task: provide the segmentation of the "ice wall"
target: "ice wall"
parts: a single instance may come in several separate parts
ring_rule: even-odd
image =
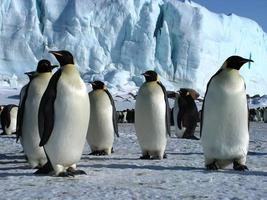
[[[133,90],[142,83],[144,79],[139,75],[147,69],[155,69],[160,75],[167,89],[177,89],[181,87],[193,87],[203,94],[208,80],[217,70],[226,58],[234,54],[246,57],[251,57],[255,62],[250,67],[244,66],[241,72],[247,82],[247,89],[250,94],[267,94],[266,66],[267,54],[267,43],[266,34],[256,22],[233,14],[228,16],[211,12],[201,6],[190,1],[168,0],[64,0],[57,1],[51,0],[29,0],[25,1],[11,0],[1,0],[0,9],[0,73],[1,77],[17,75],[20,81],[26,79],[23,72],[34,69],[39,59],[46,58],[56,62],[52,56],[48,54],[48,50],[67,49],[73,53],[80,71],[85,80],[100,79],[105,80],[113,90]]]

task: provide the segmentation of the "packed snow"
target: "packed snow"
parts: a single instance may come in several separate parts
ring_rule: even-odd
[[[253,59],[254,63],[244,66],[241,71],[246,81],[247,90],[250,95],[261,94],[267,94],[266,66],[267,50],[267,35],[257,23],[249,19],[230,14],[216,14],[197,4],[192,1],[166,0],[126,0],[109,1],[89,0],[70,1],[64,0],[58,1],[48,0],[44,1],[38,0],[18,1],[2,0],[0,6],[0,81],[6,78],[11,79],[15,75],[21,85],[27,78],[22,74],[26,71],[33,71],[39,59],[46,58],[56,62],[47,51],[65,49],[73,53],[84,80],[89,81],[97,79],[104,80],[113,91],[129,91],[141,85],[142,79],[140,74],[148,69],[154,69],[160,74],[162,81],[169,90],[176,90],[180,87],[190,87],[204,94],[208,80],[220,67],[226,58],[234,54]]]

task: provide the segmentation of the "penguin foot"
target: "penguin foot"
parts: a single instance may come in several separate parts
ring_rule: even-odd
[[[98,156],[108,155],[108,153],[106,151],[102,150],[98,151],[94,151],[89,154],[89,155],[93,155]]]
[[[165,153],[164,152],[163,159],[167,159],[167,154]]]
[[[74,177],[74,174],[70,172],[66,171],[65,172],[61,172],[56,176],[61,177]]]
[[[234,161],[233,164],[233,169],[238,171],[242,171],[249,170],[247,166],[245,165],[243,165],[239,163],[236,161]]]
[[[74,168],[70,167],[67,169],[67,173],[68,172],[74,175],[86,175],[86,172],[82,170],[75,170]]]
[[[214,162],[208,165],[206,165],[207,170],[218,170],[218,168],[215,162],[214,160]]]
[[[148,155],[143,155],[139,158],[145,160],[149,160],[150,159],[150,155],[146,154]]]
[[[191,136],[183,136],[184,139],[199,140],[200,139],[193,135]]]
[[[36,175],[44,175],[48,174],[53,171],[53,168],[50,162],[47,162],[46,164],[41,167],[36,171],[33,173]]]

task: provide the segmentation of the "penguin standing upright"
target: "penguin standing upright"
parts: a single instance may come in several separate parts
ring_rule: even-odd
[[[13,104],[9,104],[9,105],[4,106],[2,111],[1,114],[1,124],[3,132],[0,134],[4,134],[8,135],[12,134],[16,132],[17,114],[18,110],[18,106]]]
[[[206,93],[204,99],[202,110],[201,125],[201,141],[203,148],[205,160],[205,165],[208,170],[216,170],[220,168],[223,168],[232,163],[235,170],[244,170],[248,169],[245,164],[248,150],[249,138],[249,134],[248,107],[245,88],[245,83],[242,76],[240,75],[239,70],[242,66],[244,64],[248,62],[253,62],[252,60],[243,58],[239,56],[231,56],[226,60],[221,68],[210,80],[207,85]]]
[[[91,155],[109,155],[112,151],[112,147],[114,139],[114,133],[119,137],[118,133],[117,118],[115,105],[113,99],[111,95],[107,89],[104,83],[100,81],[95,81],[91,83],[94,90],[89,93],[90,105],[90,118],[87,136],[87,141],[92,151]]]
[[[47,86],[49,81],[52,76],[52,69],[56,66],[51,66],[50,61],[46,60],[40,60],[38,63],[36,72],[30,72],[26,74],[30,77],[30,81],[24,88],[21,92],[21,100],[19,106],[18,120],[17,127],[17,140],[20,138],[21,143],[25,154],[28,159],[27,159],[32,168],[39,168],[43,166],[47,161],[47,159],[43,147],[39,147],[40,139],[38,128],[38,111],[41,98]]]
[[[73,176],[76,174],[85,174],[85,172],[81,170],[76,170],[76,163],[80,160],[86,139],[90,113],[90,104],[86,86],[80,76],[79,72],[75,66],[73,57],[70,52],[64,50],[62,51],[50,51],[56,58],[60,64],[60,69],[53,75],[41,100],[38,117],[39,130],[41,135],[41,139],[40,146],[44,146],[45,151],[57,176]]]
[[[171,135],[170,134],[169,106],[168,101],[166,90],[159,80],[158,74],[154,71],[149,70],[142,74],[145,76],[146,82],[141,86],[139,90],[136,98],[135,113],[135,127],[138,140],[142,150],[142,154],[141,159],[148,159],[152,158],[157,159],[162,159],[165,155],[165,151],[167,140],[167,134]]]

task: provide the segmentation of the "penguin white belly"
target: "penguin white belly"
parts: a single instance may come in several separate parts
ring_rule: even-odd
[[[111,151],[114,139],[113,115],[113,109],[110,100],[108,96],[105,92],[101,90],[98,90],[91,93],[90,94],[90,119],[88,131],[87,136],[87,141],[90,146],[92,150],[106,150]]]
[[[179,111],[178,99],[179,97],[177,98],[176,96],[173,112],[173,117],[175,129],[175,134],[178,138],[182,138],[182,137],[184,133],[185,129],[183,126],[182,129],[179,129],[178,126],[177,119]]]
[[[32,81],[29,87],[26,101],[24,110],[23,119],[22,130],[21,143],[23,147],[24,152],[27,157],[29,162],[33,168],[39,165],[44,165],[47,161],[47,159],[43,147],[39,147],[40,137],[38,127],[38,111],[40,102],[43,94],[47,86],[51,76],[51,73],[47,74],[41,74]]]
[[[165,118],[166,112],[166,106],[163,93],[161,87],[156,83],[145,83],[140,89],[137,96],[136,100],[135,115],[135,125],[137,137],[142,150],[143,151],[158,151],[164,153],[167,141],[166,124]]]
[[[217,159],[226,160],[246,157],[248,149],[249,138],[248,127],[248,115],[247,102],[243,79],[241,77],[231,76],[221,76],[224,81],[220,80],[216,87],[212,87],[214,83],[211,82],[208,92],[205,98],[204,115],[201,139],[205,157],[209,159]],[[215,81],[219,81],[216,78]]]
[[[54,108],[55,118],[53,130],[49,139],[45,145],[45,149],[54,168],[57,169],[57,165],[68,167],[74,164],[80,160],[86,139],[90,113],[90,105],[88,96],[85,85],[81,79],[81,84],[77,87],[71,84],[72,80],[62,74],[57,84],[57,95],[54,104]]]
[[[8,128],[6,126],[5,131],[8,136],[9,135],[16,132],[17,115],[18,111],[18,107],[14,106],[10,111],[10,124]]]

